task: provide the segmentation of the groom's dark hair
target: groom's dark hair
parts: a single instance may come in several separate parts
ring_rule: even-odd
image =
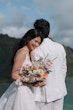
[[[37,19],[34,23],[34,28],[40,30],[43,36],[43,38],[47,38],[49,34],[50,30],[50,23],[46,20],[42,18],[43,19]]]

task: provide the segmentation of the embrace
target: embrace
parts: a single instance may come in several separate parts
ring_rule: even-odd
[[[25,33],[25,35],[24,35],[16,46],[14,54],[12,61],[13,66],[11,76],[14,81],[12,83],[2,96],[1,95],[0,102],[0,110],[63,110],[64,96],[66,96],[67,93],[65,81],[67,69],[66,60],[66,53],[64,47],[60,44],[52,40],[49,36],[50,28],[50,24],[47,20],[43,19],[37,19],[34,23],[34,28]]]

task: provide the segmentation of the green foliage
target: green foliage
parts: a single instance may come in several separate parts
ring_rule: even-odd
[[[20,39],[12,38],[11,38],[7,35],[0,34],[0,81],[4,80],[8,80],[9,82],[10,79],[12,66],[11,65],[11,61],[13,54],[13,49],[15,45],[19,40]]]
[[[0,34],[0,82],[7,81],[5,82],[9,81],[10,83],[11,79],[11,72],[12,68],[11,63],[11,59],[13,55],[13,49],[15,46],[15,44],[20,40],[18,39],[9,37],[6,33],[6,35]],[[67,77],[73,77],[73,49],[69,47],[65,47],[67,55],[67,62],[68,68]]]
[[[67,77],[73,77],[73,49],[69,47],[65,47],[66,52],[67,56]]]

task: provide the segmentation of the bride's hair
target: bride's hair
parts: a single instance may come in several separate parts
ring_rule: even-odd
[[[50,23],[46,20],[42,18],[43,19],[37,19],[34,23],[34,28],[40,30],[44,38],[47,38],[49,34],[50,30]]]
[[[14,60],[14,58],[17,51],[21,48],[28,44],[29,41],[39,36],[40,36],[41,40],[42,43],[43,39],[43,38],[40,30],[34,29],[30,29],[30,30],[25,33],[25,34],[15,46],[14,49],[14,50],[13,54],[14,52],[11,62],[13,66]]]

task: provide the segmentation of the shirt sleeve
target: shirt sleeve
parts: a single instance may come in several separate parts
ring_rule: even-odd
[[[33,61],[37,60],[36,61],[40,59],[40,58],[44,58],[43,52],[41,48],[39,47],[36,48],[36,49],[31,52],[31,60]]]
[[[63,54],[62,65],[62,69],[64,77],[65,79],[66,77],[67,70],[67,66],[66,53],[64,47],[63,50]]]

